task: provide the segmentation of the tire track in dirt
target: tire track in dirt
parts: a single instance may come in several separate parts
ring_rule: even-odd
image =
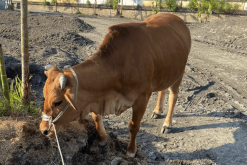
[[[247,92],[245,88],[245,87],[247,83],[244,81],[240,82],[234,77],[240,77],[245,80],[244,74],[245,76],[247,73],[244,69],[245,68],[243,64],[247,61],[246,59],[240,56],[235,55],[234,57],[240,57],[242,58],[238,59],[230,60],[225,64],[224,65],[224,60],[220,60],[224,57],[222,56],[217,56],[217,53],[220,51],[221,54],[230,54],[221,50],[218,50],[217,50],[215,54],[211,57],[209,53],[207,56],[198,55],[194,54],[193,56],[194,60],[200,63],[200,67],[202,68],[206,68],[209,72],[208,76],[210,80],[216,83],[216,90],[220,89],[225,92],[231,96],[233,100],[232,102],[233,104],[241,109],[245,108],[245,106],[235,102],[237,101],[235,100],[241,100],[242,104],[246,104],[247,102],[246,98],[247,96]],[[206,45],[200,44],[200,49],[202,48],[207,49],[211,49],[211,53],[212,52],[217,49],[208,46]],[[220,65],[218,61],[223,61]],[[227,101],[232,101],[228,99]],[[194,50],[196,49],[194,46]],[[233,56],[233,54],[229,55]],[[229,62],[231,61],[232,63]]]

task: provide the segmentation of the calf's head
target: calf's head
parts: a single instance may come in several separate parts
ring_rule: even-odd
[[[47,78],[45,85],[43,89],[43,93],[45,98],[44,105],[43,113],[47,115],[52,117],[53,121],[63,109],[69,104],[71,104],[70,105],[63,115],[54,123],[57,132],[63,125],[65,125],[72,121],[79,115],[79,111],[77,111],[75,100],[76,90],[76,86],[77,84],[75,78],[70,74],[65,74],[65,72],[56,67],[49,66],[48,71],[45,71]],[[49,121],[45,121],[43,118],[40,124],[40,129],[42,133],[51,138],[54,134],[54,130],[53,125],[49,131]]]

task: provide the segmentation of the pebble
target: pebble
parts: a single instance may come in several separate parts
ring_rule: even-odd
[[[79,143],[80,143],[80,147],[85,147],[87,144],[87,139],[86,138],[78,137],[76,141]]]
[[[189,133],[189,134],[192,138],[194,135],[193,133]]]
[[[104,123],[105,122],[106,122],[110,119],[104,119],[106,118],[102,119]]]
[[[120,157],[116,157],[111,161],[111,165],[120,165],[122,161],[122,158]]]
[[[125,124],[125,122],[121,122],[118,124],[123,125]]]
[[[152,160],[155,160],[157,157],[155,153],[156,152],[149,152],[148,154],[148,158]]]

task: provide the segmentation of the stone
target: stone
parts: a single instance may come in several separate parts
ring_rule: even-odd
[[[122,158],[120,157],[116,157],[111,161],[111,165],[120,165],[122,161]]]
[[[193,133],[189,133],[189,134],[192,138],[194,135]]]
[[[87,144],[87,138],[78,137],[76,140],[79,144],[80,142],[80,147],[85,147]]]
[[[155,160],[157,157],[155,153],[156,152],[149,152],[148,154],[148,158],[152,160]]]

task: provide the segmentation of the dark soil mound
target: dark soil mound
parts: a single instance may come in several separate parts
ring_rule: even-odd
[[[93,121],[88,119],[81,122],[72,122],[64,128],[58,133],[58,137],[64,159],[66,165],[73,164],[73,165],[92,164],[110,164],[114,159],[121,163],[121,165],[128,164],[147,164],[144,158],[140,152],[138,152],[136,158],[130,158],[126,156],[127,143],[126,139],[119,139],[114,133],[107,131],[108,135],[107,147],[103,153],[102,147],[98,146],[96,130]],[[23,120],[19,121],[11,119],[6,120],[2,119],[0,121],[0,139],[5,139],[1,142],[0,148],[1,152],[0,159],[0,164],[11,165],[15,164],[22,165],[28,165],[60,164],[61,160],[55,139],[49,139],[42,135],[38,129],[39,125],[40,119],[36,118],[30,118],[27,120]]]
[[[77,17],[76,15],[60,15],[54,14],[28,13],[29,44],[30,64],[31,85],[34,90],[42,94],[42,90],[46,77],[44,73],[44,66],[51,64],[60,67],[61,69],[66,65],[75,65],[83,61],[87,55],[83,53],[86,46],[93,44],[93,42],[78,34],[81,32],[89,32],[94,28]],[[3,51],[5,55],[5,59],[7,75],[8,79],[14,79],[17,75],[21,78],[21,50],[20,36],[21,38],[20,12],[16,11],[0,11],[0,39],[3,46]]]
[[[78,46],[82,46],[87,44],[87,40],[81,36],[77,35],[78,32],[85,32],[89,31],[93,29],[93,27],[76,17],[68,17],[60,15],[34,14],[30,13],[28,16],[29,42],[30,46],[39,46],[45,47],[54,46],[62,48],[67,50],[71,50],[68,43],[72,44],[76,44]],[[1,19],[0,33],[0,37],[7,39],[21,41],[21,35],[20,12],[14,11],[1,11],[1,17],[9,19]]]

